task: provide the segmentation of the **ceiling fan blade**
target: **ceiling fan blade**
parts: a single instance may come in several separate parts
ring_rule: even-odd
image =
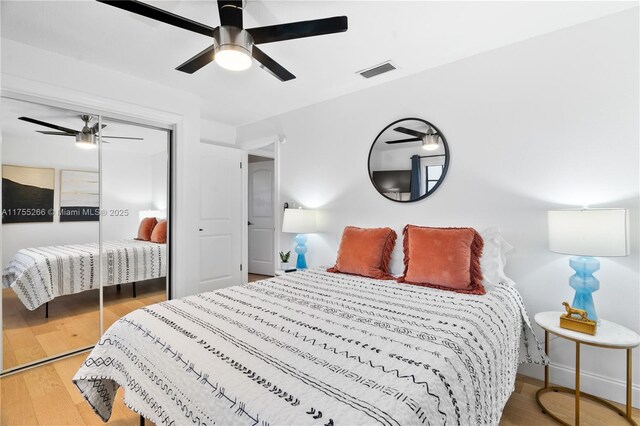
[[[79,132],[78,131],[49,123],[34,119],[27,117],[20,117],[17,119],[21,120],[46,127],[58,130],[62,132],[68,133],[72,135],[74,135]]]
[[[220,17],[221,25],[229,25],[234,26],[239,28],[243,28],[243,8],[243,0],[218,0],[217,3]]]
[[[214,45],[211,46],[202,51],[191,58],[176,68],[176,70],[191,74],[200,69],[214,60]]]
[[[253,46],[252,50],[252,54],[253,58],[257,60],[261,64],[261,68],[266,70],[281,81],[288,81],[296,78],[294,75],[283,67],[261,50],[257,46]]]
[[[144,138],[134,137],[127,137],[109,136],[101,136],[101,138],[106,139],[104,138],[116,139],[135,140],[144,140]]]
[[[35,131],[42,134],[50,135],[67,136],[73,137],[76,135],[64,132],[45,131]]]
[[[93,134],[97,134],[98,133],[98,129],[99,123],[96,123],[92,126],[91,131]],[[105,124],[104,124],[102,125],[102,129],[103,129],[108,126]]]
[[[214,28],[208,26],[161,9],[135,0],[96,0],[99,2],[115,7],[152,19],[187,30],[212,37]]]
[[[397,127],[393,130],[403,133],[414,136],[418,138],[421,138],[427,135],[425,133],[403,127]]]
[[[323,35],[348,31],[347,16],[334,17],[314,20],[304,21],[247,29],[252,36],[255,44],[259,44]]]
[[[406,138],[408,139],[404,139],[392,141],[388,141],[385,143],[390,144],[394,144],[411,142],[420,141],[423,139],[419,138]]]

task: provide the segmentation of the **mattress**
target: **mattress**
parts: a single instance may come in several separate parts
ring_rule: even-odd
[[[548,361],[532,332],[520,295],[512,286],[490,287],[486,295],[470,295],[314,270],[308,270],[144,307],[123,317],[105,333],[72,380],[102,420],[109,420],[118,387],[123,386],[125,405],[158,424],[237,425],[335,425],[498,424],[504,406],[514,388],[517,366],[523,362],[544,364]]]
[[[59,296],[73,294],[100,287],[99,273],[103,275],[103,286],[128,283],[166,276],[166,245],[136,240],[102,242],[103,253],[101,257],[98,243],[79,244],[20,249],[3,271],[2,281],[4,287],[13,289],[18,297],[29,310],[33,310],[45,303]]]

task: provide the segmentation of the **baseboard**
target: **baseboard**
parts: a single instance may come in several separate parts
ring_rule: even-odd
[[[618,380],[591,373],[583,370],[580,377],[580,387],[582,391],[622,404],[626,404],[626,382],[622,380]],[[573,388],[575,384],[575,369],[573,368],[551,363],[550,368],[550,379],[553,384]],[[520,374],[544,381],[544,368],[538,365],[526,364],[522,364],[518,371]],[[632,404],[634,408],[640,408],[640,386],[635,383],[632,387]]]

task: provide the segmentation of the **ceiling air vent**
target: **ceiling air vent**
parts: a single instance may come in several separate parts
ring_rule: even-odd
[[[379,75],[387,72],[395,70],[396,68],[390,61],[386,61],[385,63],[379,64],[367,69],[359,71],[358,72],[361,76],[368,79]]]

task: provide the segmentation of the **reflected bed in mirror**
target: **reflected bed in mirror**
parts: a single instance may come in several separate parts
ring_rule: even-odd
[[[388,199],[399,202],[414,202],[425,198],[434,193],[444,180],[449,165],[450,157],[448,145],[442,132],[433,124],[419,118],[406,118],[394,122],[385,127],[378,135],[372,145],[368,159],[369,176],[373,185],[379,193]]]

